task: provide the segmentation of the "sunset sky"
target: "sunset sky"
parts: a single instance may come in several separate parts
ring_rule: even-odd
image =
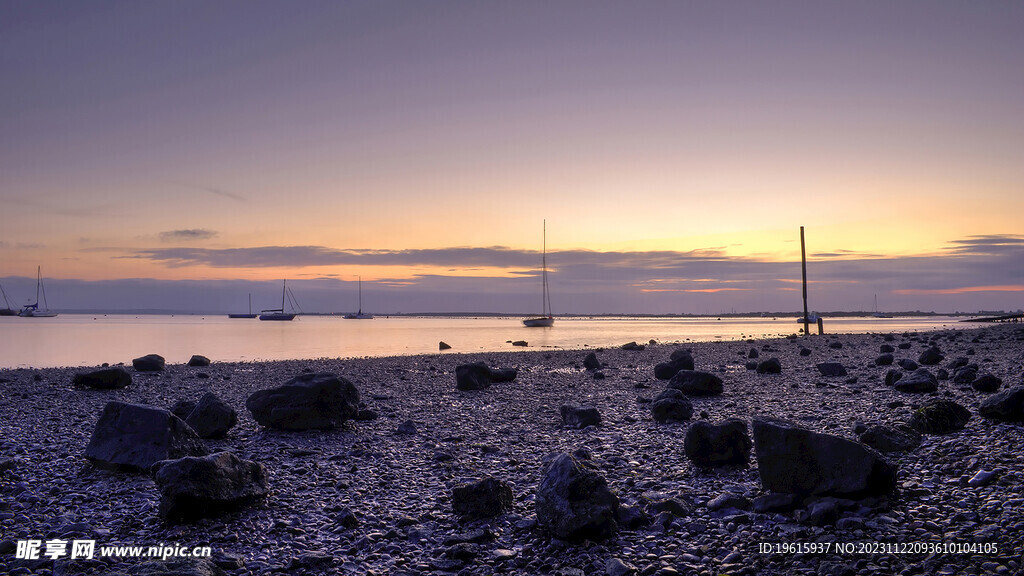
[[[271,307],[286,277],[306,312],[355,309],[355,278],[363,277],[364,307],[376,312],[453,311],[538,312],[542,223],[546,218],[552,301],[556,313],[703,313],[799,309],[799,226],[807,227],[812,310],[871,310],[875,294],[882,310],[964,311],[1024,308],[1024,2],[631,2],[261,1],[41,2],[0,0],[0,281],[13,308],[34,297],[36,266],[42,266],[51,308],[238,310],[251,291],[255,307]]]

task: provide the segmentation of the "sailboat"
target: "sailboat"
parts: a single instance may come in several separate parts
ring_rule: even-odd
[[[280,309],[271,309],[263,310],[258,317],[260,321],[290,321],[294,319],[295,314],[285,312],[285,304],[287,292],[286,280],[283,281],[282,300],[282,305]]]
[[[877,306],[877,293],[874,296],[874,310],[872,314],[873,318],[892,318],[892,316],[883,313],[878,311]]]
[[[41,266],[37,268],[37,288],[36,301],[32,304],[25,305],[18,315],[22,317],[55,317],[59,314],[55,312],[50,312],[46,301],[45,292],[41,279]],[[39,302],[40,292],[42,295],[44,308],[40,311],[39,307]]]
[[[242,318],[249,319],[256,318],[257,314],[251,312],[251,292],[248,299],[249,301],[248,313],[242,313],[228,314],[228,318]]]
[[[361,277],[358,277],[359,295],[359,307],[357,313],[351,313],[347,314],[342,318],[347,319],[372,319],[375,317],[371,314],[367,313],[363,313],[361,309]]]
[[[524,319],[523,324],[527,327],[551,327],[554,323],[554,319],[551,313],[548,279],[546,267],[546,220],[544,220],[543,246],[542,259],[542,281],[543,315],[540,317]]]
[[[17,312],[10,308],[10,305],[5,293],[0,285],[0,292],[4,299],[6,308],[0,310],[0,316],[13,316],[17,315]]]

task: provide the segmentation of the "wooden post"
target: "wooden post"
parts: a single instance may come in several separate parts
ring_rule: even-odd
[[[803,299],[803,318],[804,332],[805,338],[809,333],[809,324],[807,298],[807,281],[806,258],[804,234],[804,228],[802,225],[800,228],[801,254],[802,260],[802,277]]]

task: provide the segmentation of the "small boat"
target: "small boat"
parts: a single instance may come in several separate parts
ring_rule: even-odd
[[[877,310],[877,293],[874,297],[874,310],[871,317],[884,319],[887,318],[892,318],[892,316],[882,313]]]
[[[527,327],[551,327],[554,323],[554,319],[551,313],[550,300],[548,281],[546,266],[546,219],[544,222],[542,259],[542,283],[543,315],[539,317],[524,319],[523,324]]]
[[[287,293],[286,280],[283,281],[282,302],[282,306],[278,309],[272,309],[262,310],[258,318],[262,321],[290,321],[294,319],[297,314],[285,312],[285,304]]]
[[[28,317],[41,318],[56,317],[58,313],[49,311],[48,306],[46,301],[45,290],[42,283],[41,276],[41,266],[37,268],[37,288],[36,301],[31,304],[25,305],[18,314],[21,317]],[[40,293],[42,293],[43,305],[43,309],[39,309]]]
[[[0,292],[4,299],[6,308],[0,310],[0,316],[16,316],[17,312],[11,308],[5,292],[3,290],[1,285],[0,287]]]
[[[375,317],[371,314],[367,313],[363,313],[361,309],[361,276],[358,280],[359,292],[359,307],[357,313],[349,313],[342,317],[345,319],[372,319]]]
[[[251,292],[249,295],[249,313],[242,313],[228,314],[228,318],[249,319],[255,318],[259,315],[251,312]]]

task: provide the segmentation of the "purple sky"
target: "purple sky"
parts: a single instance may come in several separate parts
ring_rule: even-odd
[[[546,219],[555,312],[707,312],[799,309],[799,226],[808,227],[813,309],[870,309],[875,293],[883,310],[1019,309],[1024,291],[1024,66],[1024,5],[1014,2],[644,2],[37,2],[0,0],[0,281],[15,307],[34,295],[34,267],[42,264],[53,308],[234,309],[247,292],[272,294],[280,278],[293,278],[313,310],[348,310],[358,275],[375,311],[536,311],[541,219]]]

